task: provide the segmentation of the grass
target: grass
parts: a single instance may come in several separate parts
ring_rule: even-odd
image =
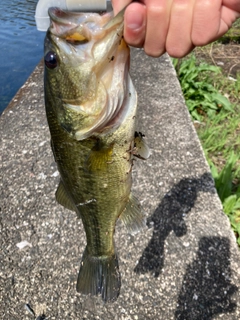
[[[224,35],[222,37],[220,40],[222,43],[227,44],[225,43],[235,42],[240,43],[240,19],[238,19],[233,25],[231,29]]]
[[[191,55],[189,59],[181,61],[181,62],[177,59],[173,59],[173,63],[177,72],[178,77],[181,84],[182,89],[185,100],[190,113],[193,119],[201,121],[206,115],[210,118],[213,119],[216,115],[222,108],[226,111],[233,111],[232,105],[228,99],[217,90],[214,85],[212,80],[214,75],[221,73],[220,68],[206,63],[197,63],[195,55]]]
[[[219,55],[219,49],[223,45],[218,42],[205,48],[198,48],[195,53],[181,60],[173,59],[173,63],[175,67],[182,89],[185,100],[200,139],[214,179],[216,188],[223,205],[223,210],[229,218],[232,228],[235,233],[237,241],[240,247],[240,99],[240,74],[236,73],[235,78],[231,77],[228,69],[222,70],[217,64],[213,53],[215,52]],[[233,33],[235,42],[237,33],[240,41],[240,20],[230,32],[225,37],[231,38]]]

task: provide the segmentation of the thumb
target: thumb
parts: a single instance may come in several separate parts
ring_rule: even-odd
[[[112,0],[112,3],[114,14],[115,15],[119,12],[125,7],[133,1],[129,0]]]

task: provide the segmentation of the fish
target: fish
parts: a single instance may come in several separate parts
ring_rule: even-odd
[[[115,301],[120,294],[121,280],[117,255],[114,242],[114,234],[117,220],[120,219],[130,232],[134,233],[145,227],[145,218],[138,200],[131,192],[133,162],[136,157],[146,159],[149,155],[149,149],[141,133],[136,132],[137,94],[129,74],[130,50],[123,38],[123,30],[124,10],[115,16],[111,13],[101,14],[97,13],[69,12],[55,7],[48,9],[51,23],[45,37],[44,54],[45,69],[44,75],[45,106],[47,119],[50,131],[52,151],[60,174],[60,182],[56,192],[56,201],[65,208],[75,212],[82,221],[86,236],[87,244],[82,257],[76,286],[77,292],[87,295],[100,296],[104,302]]]

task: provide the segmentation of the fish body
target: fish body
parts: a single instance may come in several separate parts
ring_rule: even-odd
[[[86,294],[96,295],[101,294],[104,301],[115,300],[119,295],[121,283],[117,256],[115,250],[113,237],[117,218],[121,219],[131,232],[135,232],[143,226],[144,220],[138,201],[131,193],[132,178],[131,173],[134,155],[138,155],[135,140],[135,121],[137,109],[137,95],[129,75],[129,49],[122,37],[123,31],[123,12],[114,17],[108,13],[103,15],[88,13],[69,13],[56,8],[50,8],[49,13],[52,22],[45,39],[45,102],[47,118],[51,135],[51,144],[53,152],[60,174],[60,183],[56,193],[57,201],[65,207],[76,212],[81,219],[86,233],[87,245],[83,255],[77,282],[77,291]]]

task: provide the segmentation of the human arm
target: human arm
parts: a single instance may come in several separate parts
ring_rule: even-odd
[[[125,22],[124,35],[126,42],[130,45],[137,47],[143,47],[147,55],[158,57],[166,51],[173,57],[182,57],[189,53],[196,46],[203,46],[217,39],[227,32],[235,20],[240,17],[240,0],[142,0],[138,2],[133,2],[130,0],[112,0],[115,14],[127,5],[125,13]]]

